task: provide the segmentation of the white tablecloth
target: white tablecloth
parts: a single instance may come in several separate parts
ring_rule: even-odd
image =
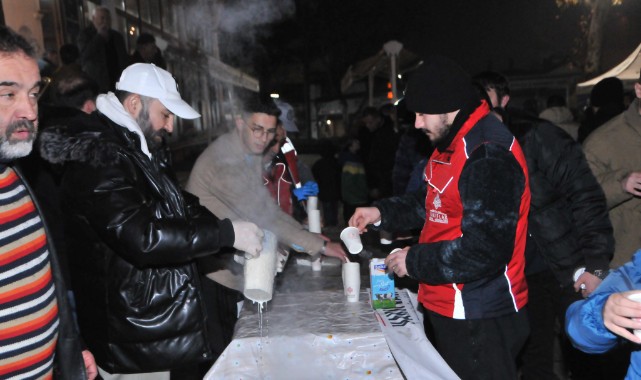
[[[341,291],[320,291],[277,294],[263,313],[263,331],[261,339],[257,306],[245,305],[232,342],[207,374],[206,379],[266,379],[404,379],[396,364],[372,310],[368,305],[366,291],[362,291],[360,303],[347,303]]]
[[[374,311],[370,305],[367,286],[369,282],[365,267],[362,272],[360,302],[348,303],[342,291],[340,276],[340,267],[324,267],[322,272],[313,272],[308,268],[294,267],[290,272],[279,275],[273,300],[269,302],[263,313],[263,326],[261,334],[258,306],[246,303],[235,329],[234,339],[205,376],[205,380],[244,379],[286,380],[291,379],[338,379],[342,380],[363,379],[453,379],[457,378],[425,337],[420,319],[410,293],[397,292],[397,308]]]

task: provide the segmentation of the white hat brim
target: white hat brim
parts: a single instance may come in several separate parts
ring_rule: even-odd
[[[177,116],[184,119],[195,119],[200,117],[201,115],[190,106],[186,102],[181,99],[158,99],[169,111],[173,113]]]

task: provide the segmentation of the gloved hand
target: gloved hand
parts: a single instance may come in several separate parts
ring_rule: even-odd
[[[260,251],[262,250],[262,241],[264,233],[260,228],[253,223],[240,220],[233,220],[232,224],[235,236],[233,247],[246,253],[245,257],[250,259],[258,256]]]
[[[296,197],[299,201],[306,200],[310,196],[316,196],[319,191],[318,184],[313,181],[308,181],[303,185],[299,188],[294,189],[293,192]]]

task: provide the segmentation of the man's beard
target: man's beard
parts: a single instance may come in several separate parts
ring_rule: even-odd
[[[165,140],[168,134],[165,129],[155,130],[153,128],[149,116],[148,108],[144,106],[136,120],[137,123],[141,129],[145,137],[149,150],[152,151],[159,149],[165,146]]]
[[[19,120],[7,126],[4,136],[0,136],[0,159],[11,160],[26,156],[31,152],[34,140],[36,136],[37,129],[34,123],[28,120]],[[27,140],[11,140],[11,136],[16,130],[21,128],[26,130],[31,134]]]
[[[440,125],[436,133],[431,133],[428,137],[431,141],[434,146],[438,145],[442,141],[446,139],[451,129],[452,125],[447,123],[447,115],[440,115]]]

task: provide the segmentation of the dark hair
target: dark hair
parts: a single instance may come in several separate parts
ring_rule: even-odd
[[[368,107],[364,108],[361,115],[363,118],[368,116],[377,117],[382,117],[381,113],[377,108],[373,107]]]
[[[483,87],[486,91],[493,88],[496,92],[499,101],[504,97],[510,94],[509,84],[506,77],[497,72],[489,71],[486,71],[479,73],[472,78],[473,82]]]
[[[601,80],[592,88],[590,96],[590,104],[596,107],[600,107],[611,104],[618,105],[623,105],[623,97],[624,89],[623,82],[616,77],[609,77]]]
[[[33,46],[23,37],[9,28],[5,26],[0,26],[0,53],[23,53],[30,58],[37,59],[35,50]]]
[[[553,107],[561,107],[566,106],[566,102],[564,97],[559,95],[552,95],[548,97],[546,105],[548,108]]]
[[[74,44],[65,44],[60,47],[59,53],[62,63],[67,65],[76,62],[80,57],[80,52],[78,47]]]
[[[71,76],[64,77],[56,81],[53,86],[52,101],[54,105],[81,109],[84,104],[87,100],[95,100],[99,93],[99,86],[95,81],[85,74],[80,74]]]
[[[280,110],[271,97],[262,96],[256,95],[252,95],[245,100],[243,112],[246,114],[263,113],[278,118],[281,114]]]
[[[477,82],[474,82],[473,85],[476,88],[477,92],[482,100],[485,100],[490,109],[493,111],[494,107],[485,87],[481,84]]]
[[[141,33],[138,37],[136,41],[136,46],[143,45],[153,43],[155,44],[155,38],[152,34],[148,33]]]
[[[134,93],[128,91],[122,90],[116,90],[115,89],[114,94],[120,102],[124,104],[124,103],[127,98],[128,97]]]

